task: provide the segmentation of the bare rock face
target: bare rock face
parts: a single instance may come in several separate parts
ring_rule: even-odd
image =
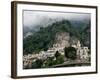
[[[59,32],[61,33],[57,33],[55,38],[55,42],[54,46],[59,47],[64,47],[62,48],[66,47],[69,47],[70,45],[69,41],[70,39],[70,34],[66,32]]]

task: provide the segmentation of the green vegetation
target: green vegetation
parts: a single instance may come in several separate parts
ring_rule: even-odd
[[[43,61],[39,59],[36,60],[36,61],[32,63],[32,68],[41,68],[43,63]]]
[[[32,54],[34,51],[34,53],[38,53],[42,50],[47,51],[48,49],[49,48],[53,46],[56,34],[56,33],[61,32],[66,32],[70,33],[70,37],[74,36],[80,40],[82,45],[87,45],[89,48],[90,44],[89,42],[90,38],[90,24],[84,24],[84,27],[82,24],[82,27],[75,27],[71,25],[70,21],[66,20],[61,20],[63,21],[56,22],[52,24],[45,27],[44,26],[39,28],[41,29],[39,30],[32,35],[28,36],[29,37],[24,38],[23,42],[23,46],[24,54]]]
[[[56,50],[55,56],[56,58],[60,56],[61,54],[57,51]]]
[[[64,61],[64,56],[60,55],[56,58],[54,57],[47,58],[44,62],[42,66],[44,68],[52,67],[53,66],[58,64],[62,64]]]
[[[46,68],[53,67],[55,65],[62,64],[64,61],[64,57],[65,56],[61,55],[58,51],[56,52],[54,57],[49,57],[45,60],[38,59],[34,62],[32,64],[32,68]],[[58,54],[57,55],[57,53],[58,53]]]
[[[60,56],[56,58],[56,64],[60,64],[64,62],[64,57],[65,56],[61,55]]]
[[[43,64],[43,68],[47,68],[53,66],[51,65],[55,65],[54,57],[50,57],[46,59]]]
[[[68,58],[73,60],[76,59],[77,55],[76,54],[76,49],[74,47],[70,47],[66,48],[66,46],[64,50],[65,52],[65,56]]]

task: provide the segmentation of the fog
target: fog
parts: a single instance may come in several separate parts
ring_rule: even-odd
[[[68,20],[85,21],[90,20],[91,15],[88,13],[77,13],[63,12],[55,12],[41,11],[30,11],[26,10],[28,11],[23,11],[23,23],[24,27],[31,27],[29,28],[33,27],[33,28],[39,25],[45,26],[50,24],[56,21],[59,21],[64,19]]]

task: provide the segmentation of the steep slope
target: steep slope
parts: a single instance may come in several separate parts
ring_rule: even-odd
[[[39,53],[39,51],[44,50],[48,50],[48,48],[52,47],[55,42],[56,44],[55,40],[57,32],[58,33],[65,33],[63,32],[69,33],[69,34],[71,38],[72,40],[72,38],[75,39],[75,38],[80,40],[83,45],[85,45],[84,43],[90,40],[88,39],[90,35],[89,31],[90,29],[90,24],[87,25],[86,23],[84,28],[82,27],[75,27],[71,25],[73,24],[69,23],[71,22],[67,20],[63,20],[61,21],[60,21],[53,23],[52,24],[47,26],[48,27],[40,27],[39,31],[35,32],[34,34],[29,36],[23,40],[23,47],[24,53],[22,54],[26,54]],[[69,43],[71,43],[71,40],[69,40]]]

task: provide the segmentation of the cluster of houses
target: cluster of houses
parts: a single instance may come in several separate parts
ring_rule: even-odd
[[[77,51],[77,59],[84,60],[88,60],[90,58],[90,54],[88,53],[89,51],[88,47],[82,47],[80,41],[78,40],[75,42],[78,44],[71,44],[71,46],[69,42],[70,38],[68,33],[62,33],[58,35],[57,35],[56,39],[56,43],[52,45],[54,46],[53,47],[48,49],[47,51],[40,51],[39,54],[32,54],[24,55],[23,58],[23,65],[24,69],[26,66],[30,66],[31,68],[32,62],[34,62],[38,59],[45,60],[49,57],[54,57],[57,50],[60,54],[61,52],[61,55],[64,55],[64,48],[66,47],[70,47],[68,46],[74,47]]]
[[[83,46],[82,48],[80,41],[78,39],[77,45],[72,45],[72,47],[74,47],[77,51],[77,59],[84,60],[88,60],[90,57],[89,50],[87,46]]]

